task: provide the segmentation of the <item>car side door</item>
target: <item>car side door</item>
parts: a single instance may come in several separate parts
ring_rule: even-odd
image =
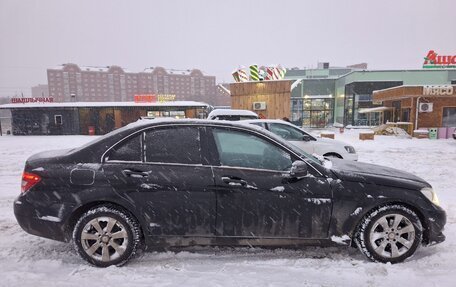
[[[332,205],[330,185],[326,178],[316,170],[309,166],[309,173],[304,177],[297,179],[290,178],[290,170],[292,163],[298,159],[294,154],[279,144],[256,132],[231,128],[213,127],[210,134],[209,144],[215,152],[214,166],[213,170],[217,193],[217,213],[216,232],[217,236],[222,236],[250,238],[288,238],[292,237],[309,238],[326,238],[328,230]]]
[[[131,139],[127,139],[114,147],[107,155],[104,161],[103,166],[107,178],[114,191],[133,203],[146,222],[146,234],[153,236],[213,236],[215,231],[215,193],[212,188],[214,184],[211,167],[202,163],[200,127],[190,125],[176,125],[151,128],[143,131]],[[129,161],[121,154],[126,150],[131,149],[130,140],[135,140],[135,148],[139,145],[142,152],[138,161]]]

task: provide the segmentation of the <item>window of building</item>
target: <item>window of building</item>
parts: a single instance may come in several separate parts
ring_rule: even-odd
[[[443,109],[443,113],[442,126],[445,127],[456,127],[456,107],[446,107],[444,108]]]
[[[55,120],[55,125],[62,125],[63,123],[62,115],[56,115],[54,116]]]

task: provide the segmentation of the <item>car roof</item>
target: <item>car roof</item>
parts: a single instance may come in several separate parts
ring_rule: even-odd
[[[253,119],[249,120],[242,120],[239,122],[252,123],[277,123],[284,124],[293,125],[293,124],[283,120],[279,119]]]
[[[208,116],[209,117],[224,115],[230,115],[249,116],[254,116],[258,117],[258,115],[256,113],[249,110],[231,109],[216,109],[212,111],[211,111]]]

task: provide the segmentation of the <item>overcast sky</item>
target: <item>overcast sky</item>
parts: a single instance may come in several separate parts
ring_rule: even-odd
[[[0,0],[0,96],[12,96],[16,93],[30,96],[30,87],[39,84],[47,84],[46,69],[65,63],[92,66],[119,65],[129,70],[137,72],[147,67],[162,66],[167,68],[182,69],[200,68],[206,74],[217,76],[217,82],[231,81],[231,71],[240,65],[256,63],[260,65],[281,64],[286,67],[315,67],[318,61],[328,61],[334,66],[344,66],[367,61],[370,69],[419,69],[428,50],[433,49],[440,54],[456,55],[456,1],[392,0],[371,1],[365,0],[342,1],[230,0],[181,0],[145,1],[81,0],[74,1],[54,0]]]

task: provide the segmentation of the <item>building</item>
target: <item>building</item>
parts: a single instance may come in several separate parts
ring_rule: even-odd
[[[36,98],[43,97],[49,97],[49,89],[48,85],[44,85],[40,84],[41,85],[34,86],[31,88],[32,96],[32,97]]]
[[[134,95],[143,94],[172,94],[176,96],[176,100],[187,100],[207,102],[214,105],[217,104],[216,89],[216,77],[204,75],[201,71],[196,69],[183,71],[177,70],[168,70],[161,67],[148,68],[141,72],[131,72],[118,66],[102,67],[85,67],[74,64],[66,64],[54,68],[48,69],[47,72],[49,91],[49,96],[54,98],[54,102],[78,102],[129,101],[133,100]]]
[[[420,86],[413,85],[409,86],[401,86],[381,90],[373,92],[373,101],[382,103],[382,108],[372,108],[371,111],[378,113],[383,113],[387,112],[386,120],[393,122],[407,122],[411,124],[411,129],[416,130],[422,128],[452,128],[456,127],[456,85],[444,85],[432,86],[434,85]]]
[[[313,69],[288,69],[285,78],[295,81],[291,94],[291,120],[296,124],[306,127],[325,127],[337,123],[358,126],[367,125],[369,120],[370,125],[377,125],[381,123],[380,114],[373,114],[368,120],[368,115],[364,113],[358,113],[360,109],[380,107],[381,103],[372,99],[373,91],[406,85],[447,85],[456,83],[456,70],[439,68],[414,70],[373,70],[359,69],[359,67],[364,68],[365,64],[348,67],[333,67],[321,65],[321,68]]]
[[[210,110],[210,106],[206,103],[187,101],[161,102],[66,102],[54,103],[17,103],[0,105],[0,110],[11,110],[11,115],[12,135],[72,135],[76,134],[91,135],[99,135],[104,134],[138,120],[142,117],[162,117],[185,118],[206,118]]]

